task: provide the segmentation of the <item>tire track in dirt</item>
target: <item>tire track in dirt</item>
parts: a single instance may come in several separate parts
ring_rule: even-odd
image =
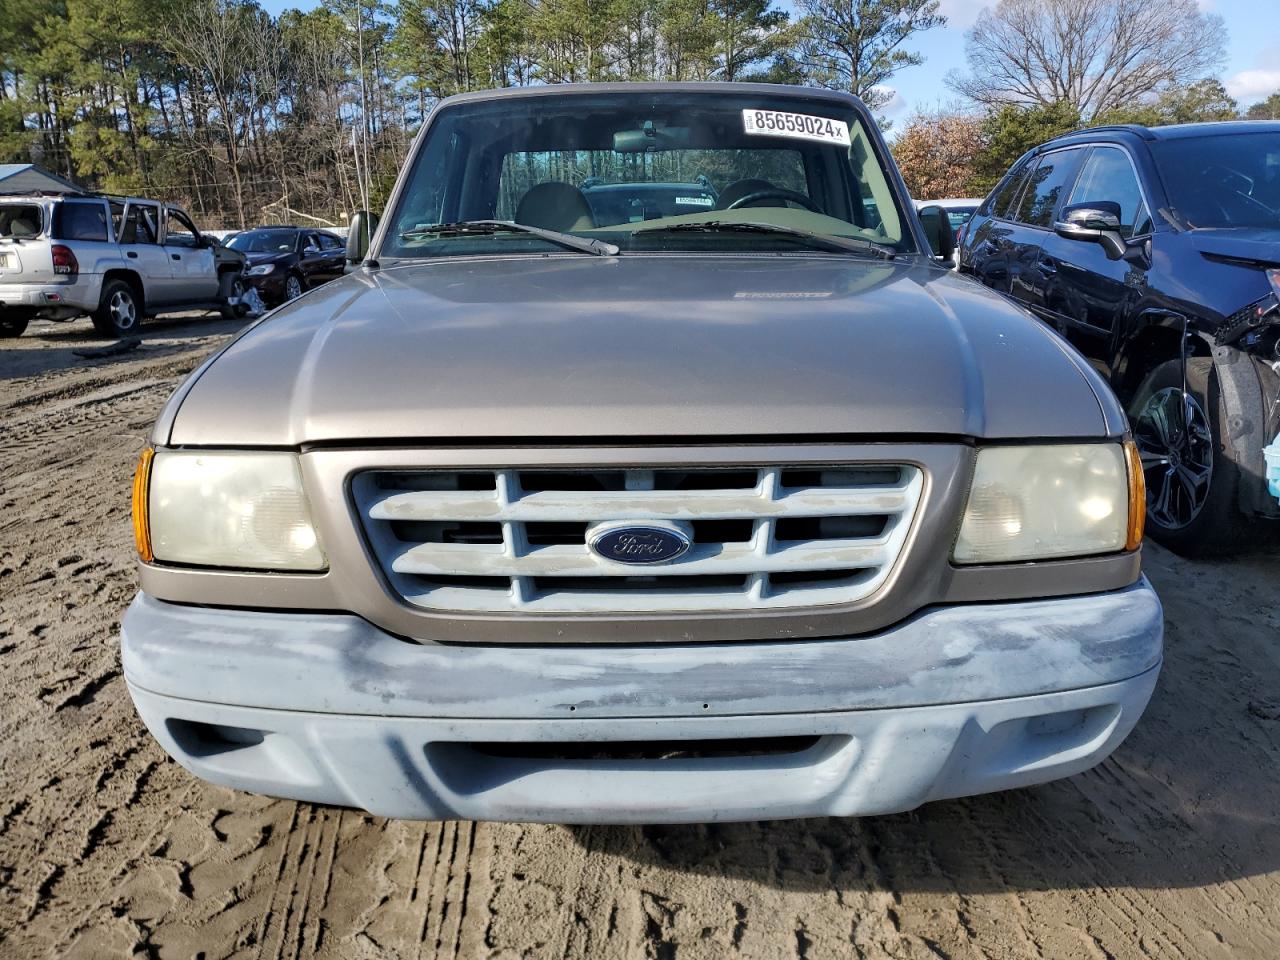
[[[649,828],[404,823],[227,791],[201,783],[164,757],[136,719],[120,676],[115,631],[135,588],[128,521],[128,485],[136,453],[167,394],[233,329],[213,323],[167,328],[164,341],[109,361],[45,363],[37,353],[61,356],[68,344],[53,333],[0,354],[0,783],[0,956],[275,958],[679,958],[991,958],[1276,958],[1280,945],[1280,716],[1273,679],[1280,667],[1280,561],[1273,557],[1212,564],[1188,562],[1151,547],[1146,561],[1168,613],[1168,659],[1155,700],[1138,729],[1107,764],[1070,780],[1009,794],[934,804],[912,813],[863,821],[839,820]]]

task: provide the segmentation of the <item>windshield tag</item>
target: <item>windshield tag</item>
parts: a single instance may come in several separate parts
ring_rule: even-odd
[[[848,147],[851,143],[848,125],[843,121],[817,116],[756,109],[743,109],[744,132],[749,135],[759,135],[791,138],[838,144]]]
[[[708,197],[677,196],[674,202],[678,205],[688,205],[706,207],[712,207],[716,204],[712,198]]]

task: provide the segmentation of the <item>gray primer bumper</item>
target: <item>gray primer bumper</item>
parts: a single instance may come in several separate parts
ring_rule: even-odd
[[[350,615],[217,610],[170,605],[139,594],[124,619],[121,648],[126,678],[141,717],[168,752],[191,771],[219,784],[317,802],[351,805],[387,816],[576,822],[673,822],[884,813],[909,809],[930,800],[1022,786],[1076,773],[1105,758],[1133,727],[1152,693],[1161,657],[1162,617],[1158,600],[1145,580],[1123,591],[1064,599],[937,608],[876,635],[832,640],[637,647],[598,646],[506,647],[421,645],[403,642]],[[796,753],[658,759],[516,757],[471,749],[471,744],[738,739],[817,736],[818,740]]]

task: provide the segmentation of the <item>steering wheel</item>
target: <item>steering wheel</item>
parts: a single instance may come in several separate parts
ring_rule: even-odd
[[[780,199],[798,204],[811,212],[817,213],[821,212],[809,197],[796,191],[780,188],[769,188],[750,193],[729,204],[725,209],[733,210],[764,199]]]

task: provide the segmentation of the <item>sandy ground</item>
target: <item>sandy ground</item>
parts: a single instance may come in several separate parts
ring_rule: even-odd
[[[389,822],[356,812],[274,800],[207,786],[164,757],[135,716],[121,678],[116,636],[119,616],[135,590],[128,522],[128,486],[133,460],[165,396],[235,325],[204,320],[150,324],[142,348],[119,357],[86,361],[71,352],[95,344],[88,324],[34,326],[22,340],[0,343],[0,957],[225,957],[765,958],[1280,957],[1280,609],[1280,560],[1272,557],[1199,565],[1149,546],[1146,566],[1166,605],[1168,658],[1155,700],[1137,730],[1110,760],[1086,774],[1032,790],[930,805],[914,813],[884,818],[648,829]]]

